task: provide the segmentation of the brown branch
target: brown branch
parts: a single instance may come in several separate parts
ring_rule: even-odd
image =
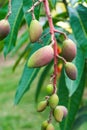
[[[44,5],[46,13],[47,16],[50,29],[51,38],[54,50],[54,76],[53,83],[54,89],[54,93],[56,93],[56,88],[57,74],[57,56],[56,58],[57,52],[57,43],[55,38],[54,27],[51,15],[49,5],[48,0],[43,0]]]

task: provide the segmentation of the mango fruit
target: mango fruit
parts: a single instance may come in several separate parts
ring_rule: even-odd
[[[63,117],[66,117],[68,113],[68,111],[66,107],[61,105],[59,105],[58,108],[60,108],[63,112]]]
[[[41,101],[38,105],[37,107],[37,111],[40,112],[44,111],[47,105],[47,101]]]
[[[2,40],[9,34],[10,30],[10,25],[8,21],[9,20],[3,19],[1,20],[0,21],[0,40]]]
[[[50,96],[49,101],[49,106],[54,109],[57,105],[59,101],[59,96],[58,98],[57,94],[52,94],[54,95]]]
[[[76,44],[70,39],[66,39],[65,41],[64,39],[62,50],[62,55],[67,61],[71,61],[75,58],[77,50],[76,48]]]
[[[77,70],[76,66],[72,63],[68,62],[66,62],[65,67],[65,71],[68,77],[72,80],[76,80],[77,74]]]
[[[47,130],[54,130],[54,126],[50,123],[49,123],[46,129]]]
[[[63,118],[63,109],[62,111],[61,107],[57,106],[54,110],[54,117],[57,122],[61,122]]]
[[[51,83],[46,86],[46,91],[48,95],[52,95],[54,88],[53,87],[53,83],[52,85]]]
[[[35,42],[38,41],[43,31],[42,27],[39,22],[39,21],[35,19],[31,21],[29,30],[30,40],[31,42]]]
[[[41,126],[41,130],[46,130],[46,129],[48,125],[48,121],[47,120],[43,122]]]
[[[53,49],[50,45],[46,45],[48,46],[45,46],[39,49],[31,55],[31,56],[28,61],[28,67],[32,68],[36,68],[41,67],[48,64],[53,58],[54,57],[54,53]]]

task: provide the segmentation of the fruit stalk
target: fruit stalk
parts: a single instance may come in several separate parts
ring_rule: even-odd
[[[48,0],[43,0],[44,5],[46,13],[47,16],[50,29],[50,32],[53,45],[54,51],[54,73],[53,77],[54,75],[53,81],[54,93],[56,93],[56,87],[57,73],[57,57],[56,57],[58,53],[57,52],[57,43],[55,37],[54,27],[51,15],[49,5]]]
[[[38,0],[40,1],[35,2],[32,7],[28,10],[27,11],[26,13],[29,13],[33,11],[35,7],[39,5],[43,0]]]
[[[8,18],[11,14],[12,13],[11,8],[11,0],[8,0],[9,4],[8,5],[8,12],[6,16],[6,19],[8,19]]]

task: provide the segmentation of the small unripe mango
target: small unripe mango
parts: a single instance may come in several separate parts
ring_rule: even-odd
[[[46,129],[48,125],[48,121],[47,120],[43,122],[41,126],[41,130],[46,130]]]
[[[59,105],[58,108],[60,108],[63,112],[63,117],[66,117],[68,113],[68,111],[66,107],[64,106]]]
[[[57,95],[58,94],[52,94],[54,95],[50,96],[49,101],[49,106],[54,109],[57,105],[59,101],[59,99]]]
[[[41,48],[38,50],[33,54],[32,55],[29,59],[28,62],[28,67],[33,68],[37,67],[35,68],[40,67],[41,67],[48,64],[53,58],[54,57],[54,53],[53,49],[50,45],[46,45],[48,46],[45,46]]]
[[[46,86],[46,91],[48,95],[52,95],[54,89],[53,88],[53,83],[52,85],[51,83]]]
[[[62,50],[62,55],[67,61],[71,61],[75,58],[77,50],[76,47],[75,43],[70,39],[66,39],[65,41],[64,39]]]
[[[50,125],[49,123],[46,129],[47,130],[54,130],[54,126],[50,123]]]
[[[77,74],[77,70],[76,66],[72,63],[68,62],[66,62],[65,67],[65,71],[68,77],[73,80],[76,80]]]
[[[57,122],[61,122],[63,118],[63,109],[62,111],[61,107],[57,106],[54,110],[54,117]]]
[[[2,40],[9,34],[10,30],[10,25],[8,21],[9,20],[4,19],[2,20],[0,20],[0,40]]]
[[[38,105],[37,107],[37,111],[40,112],[44,111],[47,105],[47,101],[41,101]]]
[[[37,42],[35,41],[39,40],[40,37],[43,31],[42,27],[39,22],[39,21],[35,19],[36,20],[33,20],[31,21],[29,30],[30,38],[31,42]]]

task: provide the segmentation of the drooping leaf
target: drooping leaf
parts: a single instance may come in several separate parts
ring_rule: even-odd
[[[78,110],[81,100],[83,93],[83,92],[85,85],[85,68],[81,78],[78,88],[75,92],[71,97],[68,97],[68,93],[67,88],[65,83],[65,79],[64,72],[62,72],[62,73],[59,84],[59,88],[58,93],[60,101],[60,104],[65,105],[68,109],[68,114],[66,118],[64,119],[60,125],[61,130],[71,130],[75,117],[76,114]]]
[[[70,24],[72,28],[74,36],[78,44],[78,46],[82,47],[80,48],[84,50],[87,48],[87,25],[86,21],[87,13],[87,8],[82,5],[78,5],[78,7],[76,8],[68,7],[69,14],[70,18]]]
[[[40,91],[46,78],[47,74],[49,71],[52,65],[52,63],[51,63],[47,66],[46,66],[41,74],[41,75],[37,84],[36,94],[35,95],[35,101],[37,101],[40,93]]]
[[[21,21],[23,17],[23,11],[22,6],[23,8],[23,4],[22,0],[18,1],[19,0],[12,0],[12,13],[9,18],[9,21],[11,28],[10,34],[8,36],[5,40],[4,53],[5,56],[14,48],[16,41],[19,27],[21,23]]]
[[[5,5],[1,8],[0,9],[0,20],[5,18],[6,14],[8,10],[7,8],[7,4]]]
[[[20,100],[26,91],[29,89],[32,82],[35,77],[36,74],[38,73],[39,69],[29,69],[27,66],[27,62],[26,65],[25,65],[23,73],[19,83],[17,91],[15,97],[15,103],[17,104]],[[45,45],[49,44],[50,39],[49,35],[44,38],[43,39],[43,43],[45,44],[41,44],[35,43],[36,44],[29,43],[30,45],[31,53],[30,51],[29,58],[32,54],[33,53],[38,49],[44,46]],[[42,38],[44,34],[47,33],[48,29],[45,29],[42,36]]]
[[[72,96],[74,92],[75,92],[78,87],[79,83],[80,82],[83,71],[85,60],[85,55],[84,55],[86,51],[87,43],[87,32],[86,30],[87,26],[86,21],[84,17],[87,17],[87,8],[81,5],[79,5],[75,8],[70,7],[68,8],[70,17],[70,22],[74,36],[75,40],[77,44],[77,54],[75,60],[73,61],[77,68],[78,73],[77,76],[76,80],[74,81],[70,80],[66,75],[66,84],[69,91],[69,96]]]
[[[71,130],[77,130],[82,124],[87,122],[87,113],[80,115],[75,121]]]
[[[26,47],[20,55],[16,61],[13,67],[13,71],[14,71],[20,62],[21,60],[24,56],[24,54],[25,56],[27,52],[28,56],[30,51],[30,46],[28,44]]]
[[[73,124],[72,130],[77,130],[81,125],[87,121],[87,104],[86,106],[82,106],[79,110],[76,116],[76,118]]]
[[[21,35],[22,36],[18,38],[17,41],[16,45],[13,50],[11,54],[12,56],[16,54],[19,49],[21,48],[24,43],[26,43],[27,39],[28,41],[29,36],[28,35],[28,31],[26,31]]]
[[[87,104],[86,106],[82,106],[79,110],[77,114],[77,118],[80,114],[81,116],[83,113],[87,113]]]
[[[19,103],[19,102],[26,91],[29,89],[32,82],[38,73],[39,69],[32,68],[28,68],[27,66],[27,62],[26,62],[22,76],[19,83],[18,88],[16,92],[15,99],[15,104]],[[32,52],[33,54],[37,49],[41,47],[41,45],[30,45],[35,47],[32,47],[32,50],[30,54],[29,53],[29,58],[31,54],[32,56]]]

